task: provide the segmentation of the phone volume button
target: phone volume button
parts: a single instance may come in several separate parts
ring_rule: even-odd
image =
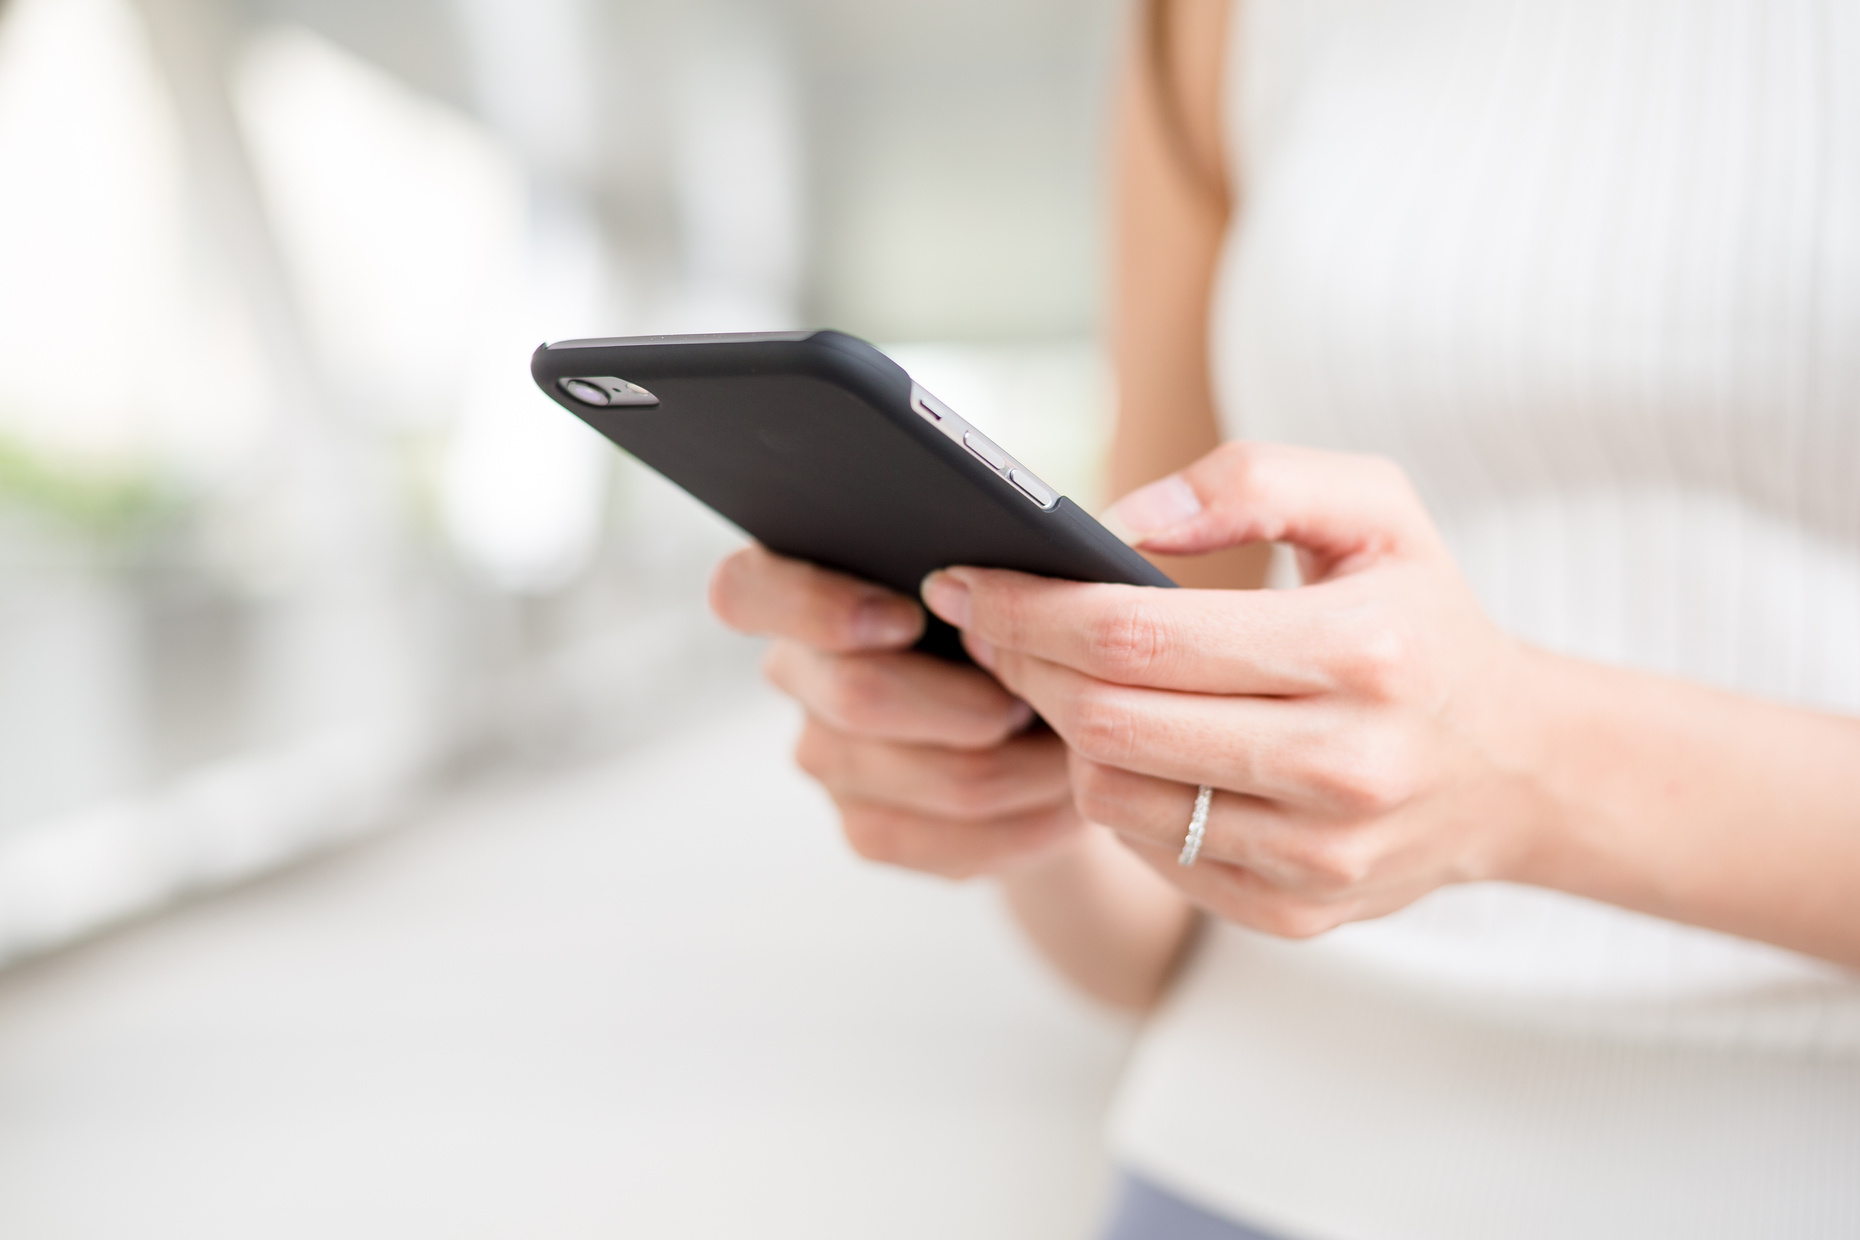
[[[1056,492],[1035,476],[1023,469],[1016,468],[1009,471],[1009,480],[1031,499],[1043,508],[1051,508],[1059,498]]]
[[[968,431],[963,436],[963,443],[971,452],[998,472],[1008,468],[1009,460],[1003,451],[984,436],[974,431]]]

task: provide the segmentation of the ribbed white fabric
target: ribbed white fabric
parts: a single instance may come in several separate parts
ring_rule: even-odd
[[[1509,630],[1558,651],[1666,672],[1802,706],[1860,715],[1860,4],[1831,0],[1241,0],[1229,77],[1230,155],[1245,206],[1222,260],[1212,345],[1230,434],[1391,455],[1408,469],[1485,606]],[[1542,891],[1495,885],[1442,890],[1406,912],[1296,945],[1217,927],[1142,1041],[1113,1121],[1114,1144],[1139,1169],[1219,1209],[1312,1240],[1532,1240],[1536,1237],[1860,1237],[1860,977],[1790,953]]]

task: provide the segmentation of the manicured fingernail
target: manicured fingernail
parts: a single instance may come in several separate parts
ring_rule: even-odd
[[[1188,521],[1203,511],[1202,503],[1192,487],[1179,475],[1172,475],[1133,491],[1108,509],[1101,521],[1126,542],[1132,542]]]
[[[893,647],[905,645],[915,640],[921,631],[921,619],[916,609],[902,599],[875,597],[860,602],[854,610],[850,624],[852,639],[860,647]]]
[[[980,666],[991,671],[995,669],[996,663],[995,648],[989,643],[971,634],[964,637],[964,645],[972,657]]]
[[[926,577],[921,588],[924,601],[933,613],[956,628],[966,628],[970,615],[970,592],[967,585],[947,572],[937,570]]]

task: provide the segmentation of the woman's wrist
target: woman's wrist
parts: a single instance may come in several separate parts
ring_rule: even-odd
[[[1161,994],[1188,939],[1195,915],[1185,899],[1100,827],[1082,824],[1080,830],[995,874],[1012,914],[1044,956],[1078,987],[1099,1000],[1118,1007],[1145,1009]]]
[[[1657,883],[1662,849],[1683,846],[1683,839],[1672,838],[1685,811],[1674,797],[1675,765],[1708,759],[1704,753],[1687,753],[1687,739],[1676,725],[1688,710],[1684,696],[1709,694],[1695,686],[1558,654],[1520,642],[1509,699],[1517,708],[1507,752],[1514,805],[1510,813],[1510,852],[1495,877],[1611,902],[1645,906],[1647,885]],[[1722,706],[1717,702],[1692,702],[1691,710]]]
[[[1713,798],[1705,777],[1709,767],[1727,756],[1707,745],[1696,727],[1703,715],[1775,709],[1633,670],[1616,668],[1524,646],[1518,679],[1520,712],[1518,845],[1502,878],[1643,909],[1660,897],[1658,889],[1689,864],[1685,852],[1706,842],[1699,811]],[[1718,796],[1736,795],[1727,786]]]
[[[1530,650],[1518,671],[1521,718],[1514,839],[1508,862],[1491,875],[1753,938],[1850,964],[1860,963],[1860,918],[1852,910],[1851,891],[1860,874],[1860,723],[1779,705],[1661,676]]]
[[[1482,878],[1556,888],[1561,877],[1583,865],[1575,859],[1584,852],[1581,827],[1594,810],[1581,804],[1585,783],[1571,779],[1569,735],[1581,732],[1582,693],[1570,694],[1571,681],[1585,678],[1591,667],[1522,642],[1511,642],[1503,673],[1490,696],[1494,704],[1483,757],[1494,769],[1497,785],[1492,823],[1493,837]]]

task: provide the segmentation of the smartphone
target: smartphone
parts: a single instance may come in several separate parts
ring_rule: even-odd
[[[1017,459],[923,388],[878,348],[842,332],[824,330],[785,333],[580,339],[542,345],[532,356],[533,380],[557,403],[775,552],[863,578],[913,598],[924,575],[950,564],[1002,568],[1064,579],[1167,587],[1175,583]],[[966,659],[955,631],[933,617],[918,648],[954,660]]]

